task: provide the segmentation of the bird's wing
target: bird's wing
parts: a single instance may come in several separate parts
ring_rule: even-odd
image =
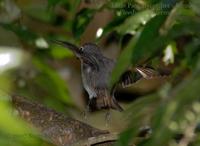
[[[147,79],[151,79],[163,76],[159,73],[160,72],[153,70],[155,69],[141,67],[137,67],[133,70],[129,70],[123,73],[119,81],[119,84],[121,84],[123,88],[127,87],[131,85],[139,80],[143,78]]]

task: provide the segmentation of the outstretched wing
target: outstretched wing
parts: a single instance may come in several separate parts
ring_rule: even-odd
[[[140,67],[136,67],[133,71],[131,70],[126,71],[124,74],[123,73],[119,81],[119,84],[121,84],[123,88],[127,87],[131,85],[139,80],[143,78],[147,79],[151,79],[163,76],[159,73],[160,72],[153,70],[155,69]]]

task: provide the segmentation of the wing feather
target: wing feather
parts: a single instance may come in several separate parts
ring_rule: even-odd
[[[122,85],[123,88],[127,87],[135,83],[139,80],[143,78],[147,79],[151,79],[159,77],[162,77],[162,75],[157,71],[153,69],[149,68],[139,67],[137,67],[133,70],[129,70],[123,73],[119,81],[119,84]]]

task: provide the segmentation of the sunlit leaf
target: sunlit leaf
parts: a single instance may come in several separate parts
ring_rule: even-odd
[[[49,46],[48,42],[43,38],[41,36],[39,39],[38,37],[35,41],[35,45],[39,48],[43,49],[47,49]]]
[[[11,107],[10,109],[9,104],[4,101],[0,101],[0,110],[4,112],[1,112],[1,116],[0,117],[1,117],[0,126],[1,128],[0,129],[6,131],[4,132],[19,134],[27,133],[28,131],[30,132],[26,126],[25,127],[25,123],[21,123],[23,122],[21,121],[15,117],[11,115]]]
[[[7,70],[19,67],[26,59],[26,55],[25,55],[26,53],[21,50],[20,49],[20,48],[5,46],[0,46],[0,74]]]
[[[149,19],[151,19],[154,15],[155,17],[155,13],[151,10],[146,10],[139,12],[134,15],[127,18],[124,23],[116,27],[117,32],[121,34],[127,34],[125,33],[135,34],[137,29],[142,25],[145,25]]]
[[[128,16],[117,16],[103,28],[103,33],[100,38],[103,36],[104,36],[110,32],[114,31],[116,27],[123,23],[127,17]]]
[[[171,64],[175,63],[174,62],[175,55],[177,52],[176,43],[174,42],[170,42],[172,43],[168,44],[164,51],[164,55],[163,60],[166,65]]]
[[[26,123],[17,117],[14,113],[14,111],[9,102],[8,103],[10,97],[7,95],[1,92],[3,92],[0,88],[0,136],[1,136],[0,140],[0,144],[4,143],[4,144],[8,145],[8,144],[12,145],[13,144],[30,145],[34,145],[41,141],[38,138],[36,130],[31,127]],[[5,136],[5,142],[2,138],[2,136]],[[2,79],[0,78],[1,83],[0,84],[2,83]],[[6,77],[5,75],[4,77]],[[5,81],[5,78],[4,79]]]

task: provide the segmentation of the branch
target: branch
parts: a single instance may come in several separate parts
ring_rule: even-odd
[[[108,132],[110,131],[100,130],[95,128],[91,126],[67,116],[63,114],[59,113],[40,104],[28,101],[22,97],[18,96],[12,96],[12,102],[14,106],[19,113],[20,117],[21,117],[26,121],[31,124],[41,132],[41,133],[44,137],[42,138],[46,139],[55,145],[60,146],[75,146],[82,145],[88,146],[92,145],[99,146],[109,146],[113,145],[117,138],[117,134],[112,134]]]

